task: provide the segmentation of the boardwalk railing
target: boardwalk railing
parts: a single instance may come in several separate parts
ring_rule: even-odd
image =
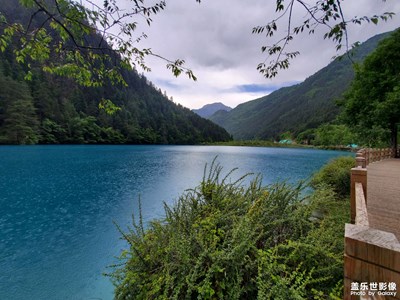
[[[372,149],[374,148],[366,148],[358,151],[359,155],[365,159],[365,167],[370,163],[383,160],[385,159],[399,157],[400,155],[400,149],[395,150],[392,148]]]
[[[371,163],[387,159],[396,157],[396,153],[391,149],[362,149],[356,153],[356,167],[351,170],[351,220],[352,224],[346,224],[345,229],[344,277],[344,299],[400,299],[400,244],[396,237],[393,233],[383,231],[376,229],[370,227],[367,205],[368,198],[367,191],[367,166]],[[389,283],[397,286],[395,295],[383,294],[389,290],[378,289],[378,287],[387,287]]]

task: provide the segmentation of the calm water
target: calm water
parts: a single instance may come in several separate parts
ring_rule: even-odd
[[[137,214],[138,198],[140,194],[145,221],[163,215],[162,202],[172,203],[186,188],[195,187],[202,178],[204,166],[216,156],[226,172],[237,166],[239,169],[232,177],[237,178],[248,172],[261,173],[265,183],[288,179],[293,182],[308,177],[330,159],[337,156],[351,154],[342,152],[296,149],[200,146],[1,146],[0,154],[0,299],[112,299],[113,287],[108,278],[101,274],[108,271],[107,266],[115,262],[115,258],[125,246],[112,221],[116,221],[123,229],[130,224],[132,213]]]

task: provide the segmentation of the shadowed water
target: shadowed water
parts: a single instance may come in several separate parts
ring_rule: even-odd
[[[125,228],[130,224],[132,213],[137,214],[139,194],[141,198],[144,220],[163,216],[163,201],[171,204],[185,189],[195,187],[201,181],[205,164],[211,162],[215,156],[226,172],[236,167],[240,169],[233,174],[233,180],[248,172],[261,173],[265,184],[279,180],[288,179],[292,182],[307,178],[331,158],[351,153],[302,149],[206,146],[1,146],[0,154],[0,299],[113,299],[113,287],[108,277],[101,275],[108,272],[107,266],[116,262],[115,258],[126,246],[121,239],[113,221]]]

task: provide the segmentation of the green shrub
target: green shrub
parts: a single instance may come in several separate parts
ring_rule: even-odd
[[[355,158],[348,156],[344,157],[339,157],[333,160],[326,165],[319,171],[314,175],[311,181],[311,186],[315,188],[321,185],[328,185],[336,192],[339,197],[343,198],[350,195],[350,172],[351,168],[355,167]]]
[[[263,187],[259,178],[255,178],[246,188],[242,183],[243,177],[232,184],[228,178],[231,174],[221,178],[221,166],[213,164],[198,187],[183,194],[172,207],[165,204],[165,218],[150,222],[145,229],[141,217],[127,233],[121,232],[130,247],[121,254],[122,263],[111,275],[114,279],[116,299],[308,299],[326,299],[338,285],[340,290],[343,271],[341,262],[343,254],[342,248],[337,249],[338,241],[329,241],[336,238],[338,226],[345,226],[336,222],[313,221],[311,217],[313,212],[323,205],[324,201],[332,202],[333,193],[329,191],[323,192],[316,197],[302,193],[302,185],[292,186],[285,183],[279,183]],[[316,241],[322,234],[325,240],[320,243]],[[324,218],[331,216],[329,211]],[[342,243],[343,234],[338,240]]]

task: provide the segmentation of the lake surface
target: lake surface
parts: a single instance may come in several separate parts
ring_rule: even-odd
[[[292,182],[307,178],[329,160],[337,156],[353,154],[345,152],[302,149],[207,146],[0,146],[0,299],[113,299],[113,287],[108,277],[101,275],[110,271],[107,267],[114,263],[121,250],[127,248],[113,222],[117,222],[124,230],[131,222],[131,216],[138,213],[138,197],[142,202],[143,218],[147,220],[163,216],[163,201],[172,204],[184,190],[198,185],[202,177],[205,164],[211,162],[215,156],[226,172],[238,167],[232,178],[236,179],[249,172],[262,174],[264,184],[286,179]]]

